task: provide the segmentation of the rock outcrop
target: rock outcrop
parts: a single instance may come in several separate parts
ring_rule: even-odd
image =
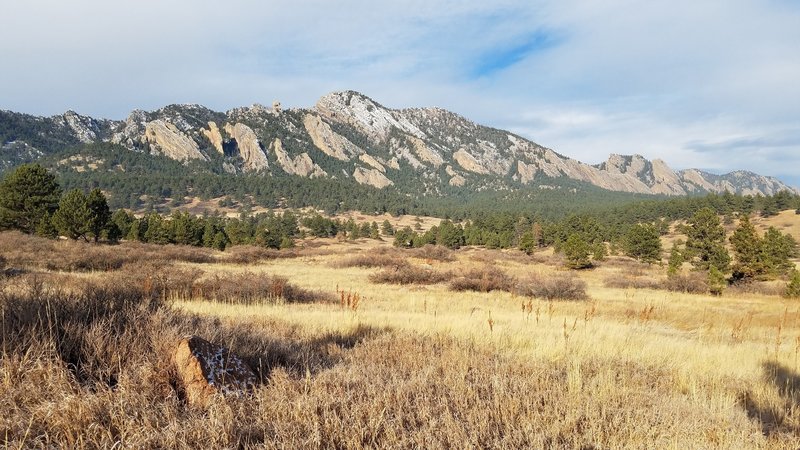
[[[211,343],[197,336],[188,336],[181,340],[174,351],[173,358],[179,382],[184,390],[188,403],[194,405],[202,406],[206,404],[210,396],[218,393],[226,395],[244,393],[253,389],[258,384],[258,378],[251,368],[237,356],[225,348]]]
[[[386,168],[375,158],[365,153],[360,155],[359,156],[359,160],[376,169],[382,173],[386,173]]]
[[[152,150],[173,159],[184,162],[195,159],[205,160],[206,158],[200,151],[197,143],[191,138],[182,132],[171,123],[160,120],[154,120],[146,124],[144,138]]]
[[[482,166],[478,160],[474,156],[463,149],[460,149],[453,154],[455,162],[465,170],[475,173],[480,174],[490,174],[489,170]]]
[[[200,130],[206,138],[210,141],[212,145],[220,154],[224,155],[223,140],[220,130],[215,122],[209,120],[208,124],[209,128],[208,130],[204,128]]]
[[[286,173],[299,176],[312,178],[328,175],[325,171],[312,161],[310,156],[305,152],[292,159],[283,148],[282,141],[276,138],[271,147],[275,152],[278,164]]]
[[[249,127],[241,123],[237,123],[233,126],[228,122],[225,126],[225,130],[235,141],[239,151],[239,155],[243,161],[243,170],[247,172],[257,172],[266,170],[269,166],[268,160],[254,131]]]
[[[379,189],[387,187],[394,184],[393,182],[386,177],[383,173],[376,169],[368,169],[361,167],[357,167],[353,173],[353,177],[358,183],[363,184],[370,185]]]
[[[334,132],[328,124],[324,122],[320,116],[308,114],[304,118],[303,123],[306,130],[316,147],[324,153],[332,157],[343,161],[347,161],[357,155],[364,153],[364,151],[344,137]]]

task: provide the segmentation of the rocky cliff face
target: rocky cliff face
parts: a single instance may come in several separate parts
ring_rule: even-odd
[[[0,166],[34,159],[49,152],[83,143],[111,142],[135,151],[158,153],[180,161],[205,161],[209,164],[221,164],[225,172],[251,172],[269,176],[282,173],[303,177],[351,178],[359,183],[381,188],[395,186],[424,195],[442,195],[447,189],[462,188],[471,190],[533,188],[548,189],[558,188],[560,180],[575,180],[613,191],[674,196],[708,192],[770,195],[783,190],[799,191],[773,178],[742,171],[719,176],[693,169],[674,172],[663,160],[648,160],[639,155],[611,155],[602,165],[587,165],[508,132],[479,125],[451,112],[438,108],[390,109],[357,92],[345,91],[324,95],[313,108],[284,110],[277,106],[270,108],[259,105],[233,109],[224,113],[212,111],[199,105],[170,105],[153,112],[135,111],[124,121],[95,120],[70,111],[60,116],[43,119],[0,110],[0,130],[14,126],[31,129],[0,142],[4,158]]]
[[[225,130],[232,138],[235,142],[243,162],[243,167],[245,171],[257,172],[266,170],[269,166],[268,160],[263,150],[256,134],[249,126],[237,122],[234,126],[229,123],[225,125]]]
[[[206,159],[205,155],[200,152],[198,144],[192,139],[177,128],[174,124],[160,120],[155,120],[145,124],[145,129],[144,140],[150,145],[151,151],[162,154],[170,158],[180,161],[186,161],[194,159]]]

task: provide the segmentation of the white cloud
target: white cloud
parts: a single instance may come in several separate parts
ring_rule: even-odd
[[[269,103],[275,98],[290,106],[308,106],[329,90],[357,89],[388,106],[443,106],[479,122],[516,131],[560,152],[593,163],[606,159],[608,153],[635,153],[662,158],[675,167],[705,167],[722,171],[741,168],[790,177],[800,161],[800,8],[791,2],[773,0],[646,1],[502,0],[493,2],[409,0],[388,2],[311,0],[306,2],[237,0],[221,3],[207,0],[33,1],[8,3],[0,20],[0,85],[0,108],[50,115],[70,108],[89,114],[121,119],[133,108],[153,109],[174,102],[198,102],[220,110],[254,102]],[[531,50],[531,54],[495,62],[486,74],[475,74],[485,58],[518,48],[538,32],[556,44]]]

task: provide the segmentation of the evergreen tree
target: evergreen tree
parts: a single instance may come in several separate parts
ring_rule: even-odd
[[[415,232],[409,227],[404,227],[403,229],[397,230],[395,234],[395,238],[393,244],[396,247],[400,247],[407,248],[412,246],[416,236],[417,236]]]
[[[35,231],[36,235],[43,237],[50,238],[58,238],[58,231],[52,223],[52,216],[49,214],[45,214],[40,220],[37,226]]]
[[[765,273],[765,267],[762,256],[762,240],[758,235],[755,228],[750,221],[747,215],[743,215],[740,220],[739,227],[735,230],[730,239],[734,253],[735,259],[735,263],[733,267],[733,279],[745,281],[751,280]]]
[[[127,237],[130,231],[132,223],[134,222],[135,218],[132,214],[128,212],[123,209],[117,209],[111,216],[111,220],[116,226],[118,228],[120,237]]]
[[[566,265],[573,269],[582,269],[591,267],[592,265],[589,257],[591,253],[591,248],[589,243],[579,234],[570,234],[563,246],[563,250],[566,260]]]
[[[91,230],[91,223],[92,213],[89,207],[86,195],[79,189],[75,189],[68,192],[61,198],[58,209],[53,216],[52,222],[56,229],[63,235],[71,239],[77,239],[82,238],[88,241],[87,235]]]
[[[708,276],[708,284],[711,294],[718,296],[722,295],[723,292],[727,284],[724,273],[720,270],[714,265],[711,265],[709,269]]]
[[[448,220],[443,220],[437,228],[435,235],[435,242],[440,245],[453,249],[459,249],[464,243],[464,234],[461,225],[456,225],[452,222]]]
[[[681,268],[685,260],[684,256],[680,249],[679,243],[674,243],[670,252],[668,270],[667,272],[668,276],[673,276],[678,274],[681,270]]]
[[[790,273],[789,281],[787,284],[784,294],[785,297],[790,298],[800,298],[800,272],[796,269],[792,269]]]
[[[645,225],[637,224],[630,228],[625,237],[624,244],[624,251],[626,255],[648,263],[655,263],[661,261],[662,246],[658,229],[652,225],[648,224]]]
[[[723,273],[727,271],[730,262],[730,258],[724,245],[725,239],[725,232],[715,211],[707,207],[695,213],[688,223],[686,230],[687,236],[686,249],[692,257],[691,263],[699,270],[708,270],[713,266]]]
[[[797,256],[797,245],[794,239],[789,234],[785,235],[781,233],[774,227],[770,227],[765,234],[761,246],[761,258],[766,269],[771,275],[781,275],[787,273],[793,266],[790,258]]]
[[[87,204],[90,211],[89,228],[95,243],[98,241],[101,235],[107,228],[111,218],[111,214],[105,195],[98,189],[93,189],[87,197]]]
[[[26,164],[19,167],[5,177],[0,185],[0,229],[17,229],[27,233],[34,233],[42,220],[57,210],[61,193],[61,189],[54,176],[40,165],[36,164]]]
[[[384,236],[393,236],[395,232],[395,231],[388,219],[384,220],[381,226],[381,231]]]

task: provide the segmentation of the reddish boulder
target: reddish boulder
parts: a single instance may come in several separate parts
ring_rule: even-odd
[[[251,368],[237,356],[224,347],[213,344],[197,336],[187,336],[179,342],[173,356],[178,378],[184,388],[189,404],[204,405],[213,393],[234,394],[245,392],[253,389],[259,380]]]

